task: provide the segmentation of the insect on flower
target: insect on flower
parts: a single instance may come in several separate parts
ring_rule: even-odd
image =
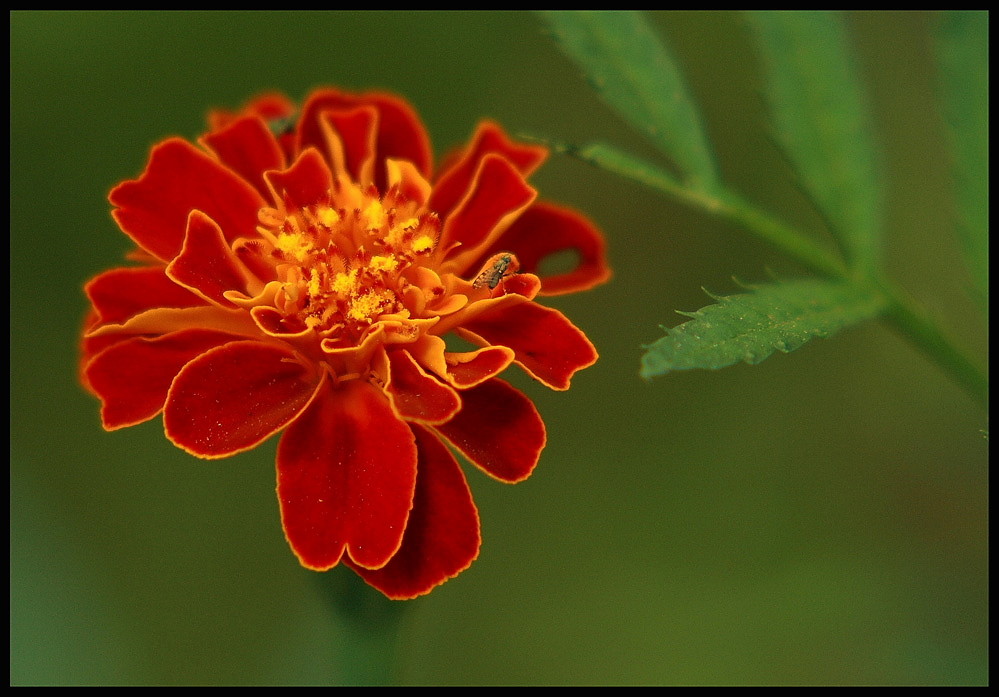
[[[504,252],[493,256],[483,265],[482,270],[478,275],[473,282],[473,288],[477,288],[487,287],[491,290],[495,288],[506,275],[516,273],[520,265],[512,254]]]
[[[548,156],[545,147],[514,142],[496,123],[482,122],[469,143],[434,168],[429,138],[411,105],[394,95],[319,89],[299,109],[281,94],[262,95],[239,112],[213,111],[198,144],[172,137],[154,146],[142,176],[115,186],[109,197],[116,223],[135,242],[131,266],[111,269],[90,280],[85,288],[92,305],[82,338],[81,380],[102,402],[101,419],[107,431],[132,426],[162,414],[165,434],[175,445],[198,457],[214,460],[252,449],[278,433],[277,493],[284,534],[302,565],[321,572],[343,563],[388,597],[402,599],[424,594],[467,568],[480,552],[479,518],[467,481],[452,449],[495,479],[515,484],[531,475],[547,439],[544,423],[529,397],[497,376],[513,363],[553,390],[567,390],[574,373],[596,362],[597,353],[580,328],[535,298],[587,290],[609,278],[602,234],[582,214],[538,199],[527,179]],[[580,263],[567,273],[541,275],[542,261],[565,250],[576,252]]]

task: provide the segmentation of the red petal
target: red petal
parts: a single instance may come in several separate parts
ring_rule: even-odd
[[[291,349],[255,341],[236,341],[211,350],[187,364],[175,378],[168,394],[164,415],[165,434],[179,447],[199,457],[212,458],[225,457],[254,447],[278,431],[302,411],[316,391],[319,375],[299,361]]]
[[[257,327],[265,334],[286,340],[296,337],[303,338],[312,331],[299,316],[295,315],[288,316],[272,307],[261,306],[251,308],[250,315]]]
[[[539,203],[526,210],[493,246],[482,255],[482,259],[503,251],[514,253],[520,263],[520,272],[536,273],[546,257],[561,252],[574,252],[578,257],[577,266],[571,271],[542,277],[542,295],[560,295],[589,289],[610,279],[611,272],[607,264],[604,238],[598,229],[584,216],[572,210],[544,203]]]
[[[456,242],[461,244],[448,260],[449,266],[460,272],[481,255],[484,247],[489,246],[503,231],[536,197],[536,191],[530,187],[510,162],[496,155],[488,155],[482,162],[466,195],[446,219],[438,248],[449,251]]]
[[[530,294],[536,293],[540,286],[540,280],[532,274],[516,274],[502,280],[493,292],[497,295],[466,304],[459,310],[448,315],[442,315],[440,320],[434,326],[435,333],[443,335],[462,326],[477,316],[494,312],[499,308],[507,305],[524,303],[531,299]],[[525,279],[528,283],[521,283],[519,279]]]
[[[486,155],[493,153],[501,156],[512,163],[525,178],[541,165],[547,156],[547,149],[541,146],[517,144],[508,139],[500,126],[488,121],[480,124],[469,146],[452,158],[453,163],[442,169],[442,173],[435,185],[429,208],[443,216],[447,215],[461,199],[469,188],[481,161]]]
[[[311,205],[329,203],[333,179],[328,166],[318,151],[311,148],[302,154],[288,170],[266,172],[265,177],[272,190],[276,200],[284,200],[294,210]]]
[[[469,567],[478,555],[480,540],[478,513],[463,473],[456,460],[437,438],[418,426],[414,428],[419,456],[414,501],[400,549],[385,566],[377,570],[369,570],[347,562],[366,581],[392,599],[407,599],[422,595]]]
[[[427,423],[441,423],[451,418],[461,408],[461,401],[455,390],[426,373],[405,349],[396,349],[387,352],[390,367],[388,384],[384,387],[399,417],[408,421],[417,421]]]
[[[249,314],[240,309],[228,309],[208,304],[204,304],[196,307],[178,308],[155,308],[141,312],[120,324],[107,324],[91,329],[89,338],[126,334],[137,335],[161,335],[186,329],[198,328],[242,335],[255,338],[261,333]]]
[[[389,159],[399,159],[411,161],[423,176],[429,178],[432,166],[432,150],[429,138],[419,116],[407,102],[390,94],[376,93],[368,93],[361,96],[363,102],[373,104],[379,111],[378,161]],[[384,172],[377,172],[376,183],[380,190],[384,190]]]
[[[283,94],[276,92],[270,92],[259,95],[247,103],[240,112],[236,113],[221,109],[212,110],[208,116],[208,123],[212,131],[220,130],[244,115],[258,115],[266,121],[288,117],[295,112],[295,105]]]
[[[271,247],[269,243],[265,245],[263,238],[251,239],[242,238],[233,243],[232,248],[237,258],[248,271],[259,280],[265,283],[276,280],[277,274],[271,255]]]
[[[115,334],[98,337],[91,337],[86,334],[100,322],[95,311],[91,309],[87,311],[82,327],[79,358],[78,363],[78,377],[83,387],[93,395],[97,396],[86,375],[86,367],[94,356],[111,346],[129,339],[129,335]]]
[[[408,103],[392,95],[374,92],[357,95],[345,93],[332,89],[322,89],[312,93],[303,107],[298,129],[300,150],[313,145],[323,150],[326,142],[322,130],[320,115],[327,110],[348,110],[361,106],[373,106],[378,110],[377,162],[390,158],[410,160],[424,177],[429,177],[432,153],[428,136],[416,113]],[[385,190],[385,171],[376,171],[376,185],[381,191]],[[348,151],[353,149],[348,145],[344,145]]]
[[[399,196],[405,201],[412,201],[423,207],[428,200],[432,190],[431,186],[411,162],[403,160],[385,160],[386,168],[388,175],[388,184],[390,188],[395,188]]]
[[[353,181],[365,185],[373,183],[375,171],[374,160],[376,156],[378,116],[377,110],[370,105],[347,110],[333,110],[324,112],[320,117],[331,126],[333,133],[328,140],[334,172],[343,171],[349,173]]]
[[[224,128],[205,135],[201,141],[214,152],[221,162],[253,185],[262,196],[267,196],[269,192],[263,177],[265,171],[284,168],[286,164],[283,154],[274,136],[264,121],[256,115],[237,119]]]
[[[85,290],[99,318],[98,324],[118,324],[146,310],[161,307],[172,307],[179,308],[206,305],[203,299],[175,282],[166,275],[164,266],[134,268],[124,267],[113,269],[96,276],[85,285]]]
[[[476,343],[506,346],[514,350],[516,356],[515,361],[534,377],[553,389],[560,390],[568,389],[571,377],[575,372],[592,364],[597,360],[597,352],[586,336],[558,311],[532,302],[523,302],[498,307],[494,312],[485,313],[463,323],[456,331],[459,335]]]
[[[81,379],[85,388],[93,392],[88,380],[82,372],[91,359],[104,350],[111,346],[133,338],[134,337],[127,334],[109,334],[104,336],[92,337],[88,337],[84,336],[81,342],[81,358],[80,363]]]
[[[303,566],[323,571],[337,564],[346,548],[351,560],[366,568],[381,568],[398,551],[413,502],[416,474],[417,454],[414,437],[408,426],[396,417],[383,393],[366,382],[352,379],[334,388],[324,386],[311,406],[288,429],[279,443],[277,458],[277,489],[285,535]]]
[[[172,137],[153,148],[146,170],[138,180],[124,182],[111,191],[109,198],[111,203],[118,207],[113,214],[121,229],[147,251],[166,262],[170,260],[181,250],[188,217],[192,210],[201,210],[219,224],[228,240],[255,235],[258,210],[265,202],[253,187],[211,157],[184,140]]]
[[[163,408],[171,382],[184,365],[199,355],[217,346],[241,338],[230,334],[198,329],[180,331],[155,338],[135,337],[109,347],[90,361],[85,370],[86,378],[91,388],[103,402],[101,413],[104,429],[111,430],[133,425],[150,419],[157,415]]]
[[[278,92],[271,92],[259,95],[253,99],[246,105],[245,110],[249,113],[255,114],[267,120],[272,120],[285,118],[295,113],[295,104],[284,95]]]
[[[546,441],[544,424],[534,405],[524,394],[498,378],[494,378],[461,393],[463,404],[462,410],[448,422],[434,428],[476,465],[492,476],[504,482],[515,483],[526,479],[534,469]]]
[[[238,290],[245,293],[248,272],[227,243],[220,228],[215,222],[199,211],[192,211],[183,247],[180,253],[167,267],[167,275],[179,284],[191,289],[211,302],[227,307],[235,306],[222,295],[229,290]]]
[[[502,372],[514,360],[514,353],[510,348],[499,346],[490,346],[473,352],[453,353],[446,353],[445,357],[448,367],[448,376],[454,385],[462,389],[474,386]]]
[[[503,290],[508,294],[516,294],[532,300],[538,295],[541,289],[541,281],[539,277],[533,274],[524,272],[520,272],[514,275],[504,278],[501,282]]]

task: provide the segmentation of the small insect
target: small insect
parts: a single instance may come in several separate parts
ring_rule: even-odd
[[[487,287],[492,290],[498,285],[505,276],[515,273],[519,267],[519,264],[514,256],[509,253],[499,253],[490,258],[483,266],[481,271],[473,282],[473,288],[477,288]]]

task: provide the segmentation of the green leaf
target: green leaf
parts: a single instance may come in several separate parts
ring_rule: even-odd
[[[683,173],[687,185],[700,190],[714,190],[718,183],[718,173],[695,105],[689,94],[678,66],[664,43],[641,12],[634,11],[540,11],[540,15],[548,23],[564,52],[580,66],[588,80],[608,104],[637,130],[649,138]]]
[[[755,287],[748,293],[725,297],[712,297],[718,302],[693,313],[680,313],[693,319],[666,331],[667,335],[644,347],[648,351],[642,356],[641,375],[646,379],[678,370],[723,368],[741,361],[751,364],[760,363],[776,350],[787,353],[801,347],[813,337],[827,337],[844,328],[876,316],[884,305],[881,297],[873,292],[845,282],[809,279]]]
[[[989,146],[988,125],[989,115],[988,12],[948,12],[941,18],[935,37],[939,65],[942,108],[953,153],[957,205],[959,218],[958,227],[967,263],[986,310],[988,306],[989,245],[988,236]]]
[[[804,192],[811,198],[837,238],[851,267],[871,273],[879,262],[882,229],[881,212],[883,201],[869,115],[842,21],[835,13],[814,11],[756,11],[746,13],[761,59],[767,101],[773,118],[776,138],[797,173]]]

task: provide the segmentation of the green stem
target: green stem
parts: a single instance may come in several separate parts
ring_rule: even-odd
[[[927,312],[905,291],[886,280],[874,279],[875,290],[886,300],[884,318],[894,329],[921,349],[984,406],[988,406],[989,384],[985,374]],[[822,274],[849,280],[853,277],[842,263],[828,252],[814,244],[794,230],[766,214],[732,193],[726,193],[718,198],[722,206],[705,209],[738,224],[806,266]]]
[[[887,280],[874,279],[873,284],[886,301],[884,318],[894,329],[921,349],[986,408],[988,404],[989,386],[987,376],[925,310],[907,293]],[[704,209],[728,219],[755,234],[806,266],[825,275],[851,280],[852,276],[839,260],[801,235],[795,230],[774,219],[732,193],[726,193],[718,198],[722,206]]]
[[[985,374],[927,312],[909,295],[889,281],[876,278],[859,278],[836,255],[724,187],[710,190],[695,188],[681,181],[668,172],[603,143],[593,143],[580,147],[553,142],[554,149],[582,160],[601,169],[616,173],[735,224],[819,274],[871,286],[885,301],[884,317],[896,330],[925,352],[955,380],[987,408],[988,402],[988,379]]]
[[[391,685],[397,682],[397,657],[400,627],[406,603],[390,600],[363,582],[361,578],[347,569],[341,567],[324,573],[314,574],[323,596],[336,616],[339,635],[340,655],[338,685],[360,686]]]
[[[989,381],[985,374],[912,296],[887,280],[874,280],[876,291],[885,298],[884,319],[899,333],[921,349],[979,402],[987,411],[989,402]],[[795,230],[774,219],[732,193],[726,193],[721,199],[722,206],[713,210],[716,214],[736,223],[813,270],[829,276],[850,279],[851,275],[839,260],[801,235]]]
[[[618,174],[714,215],[729,220],[802,263],[807,267],[827,276],[847,278],[847,268],[834,254],[803,236],[795,230],[754,206],[738,195],[722,187],[709,189],[697,188],[679,180],[669,172],[604,143],[592,143],[579,147],[557,142],[549,142],[528,138],[545,144],[556,150],[586,162],[600,169]]]
[[[947,371],[953,379],[971,394],[987,409],[989,394],[989,381],[984,371],[970,359],[914,299],[901,289],[887,282],[882,282],[880,288],[888,302],[885,312],[885,319],[893,328],[920,348],[939,365]]]
[[[716,215],[725,218],[749,231],[807,267],[823,275],[839,278],[849,278],[849,272],[840,259],[827,250],[801,235],[797,231],[750,204],[733,192],[726,192],[718,197],[718,207],[714,211]]]

